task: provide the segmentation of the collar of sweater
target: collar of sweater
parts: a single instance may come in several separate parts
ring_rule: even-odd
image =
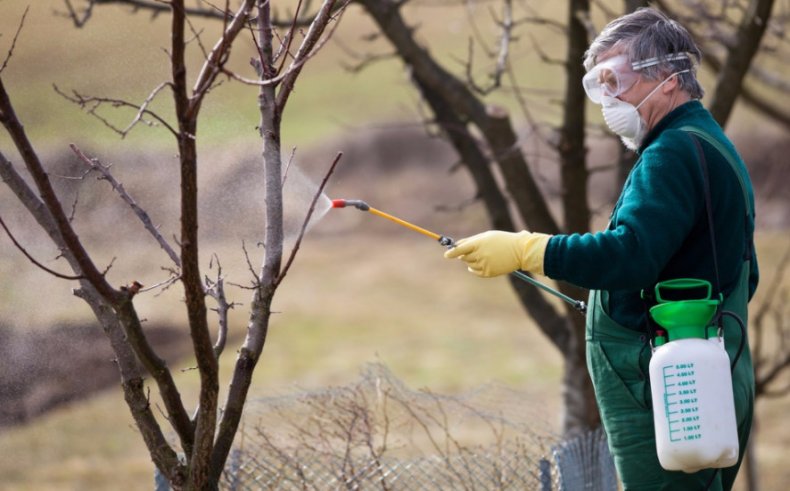
[[[705,110],[699,100],[692,100],[680,105],[674,109],[658,122],[654,128],[648,133],[637,152],[637,154],[641,154],[664,130],[673,126],[676,121],[683,120],[688,116],[700,110]]]

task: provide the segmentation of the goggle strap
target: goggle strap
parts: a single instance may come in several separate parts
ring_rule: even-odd
[[[691,60],[691,53],[685,52],[677,53],[662,56],[654,57],[647,59],[631,63],[632,70],[636,71],[653,66],[663,62],[675,61],[684,59]]]

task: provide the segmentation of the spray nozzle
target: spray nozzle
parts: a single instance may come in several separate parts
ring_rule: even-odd
[[[344,208],[348,206],[352,206],[362,211],[369,211],[370,207],[367,203],[361,200],[334,199],[332,202],[332,208]]]

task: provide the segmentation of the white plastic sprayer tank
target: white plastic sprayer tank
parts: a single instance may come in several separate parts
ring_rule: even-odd
[[[734,465],[738,460],[739,448],[730,363],[722,338],[718,337],[716,329],[710,325],[721,300],[711,299],[711,285],[708,281],[692,279],[679,279],[658,283],[655,293],[658,304],[649,310],[654,321],[666,330],[656,337],[654,349],[649,367],[657,451],[660,464],[667,470],[693,472],[707,468],[722,468]],[[692,289],[704,287],[708,293],[704,298],[674,301],[663,298],[661,294]]]
[[[701,338],[677,339],[658,347],[653,354],[650,364],[650,374],[654,412],[657,453],[662,467],[668,470],[695,472],[701,469],[728,467],[737,463],[739,448],[729,358],[721,345]]]

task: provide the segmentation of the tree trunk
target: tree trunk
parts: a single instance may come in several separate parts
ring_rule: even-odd
[[[710,112],[723,128],[725,128],[737,99],[742,90],[744,78],[759,48],[773,8],[774,0],[752,0],[749,5],[732,43],[728,48],[728,55],[724,65],[720,71],[717,78],[714,96],[709,108]]]

